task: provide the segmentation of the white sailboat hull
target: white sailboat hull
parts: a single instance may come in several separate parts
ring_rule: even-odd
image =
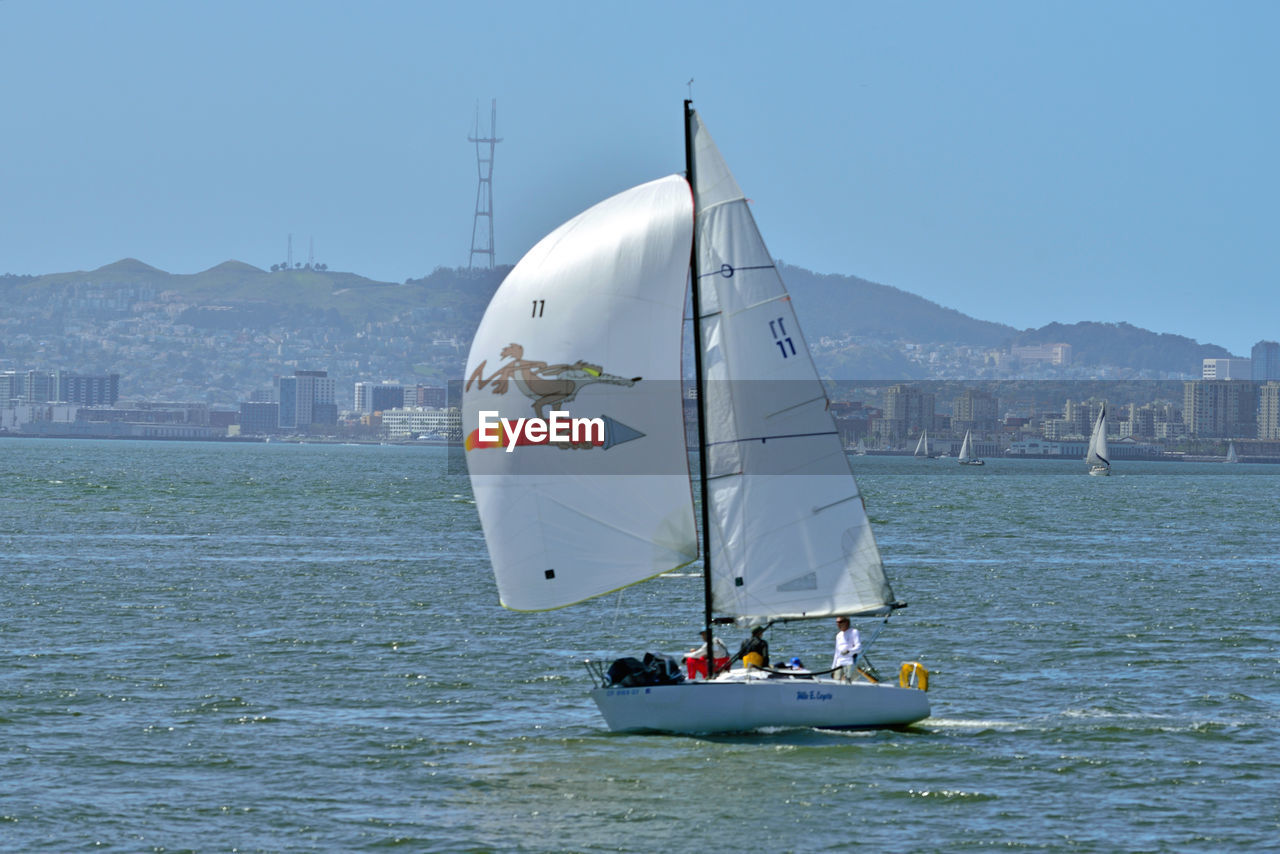
[[[1088,474],[1092,476],[1109,476],[1110,472],[1110,467],[1095,466],[1090,468]]]
[[[677,684],[618,688],[597,687],[591,693],[612,732],[714,733],[751,731],[766,728],[812,727],[841,729],[901,727],[928,717],[931,708],[924,690],[863,682],[847,683],[818,678],[803,679],[785,678],[738,681],[697,681]]]

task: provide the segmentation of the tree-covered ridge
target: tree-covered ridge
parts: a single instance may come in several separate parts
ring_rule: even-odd
[[[1013,327],[976,319],[895,287],[876,283],[854,276],[815,273],[806,269],[779,262],[779,272],[796,301],[797,311],[809,313],[802,317],[807,337],[850,335],[875,339],[899,339],[924,342],[959,343],[977,346],[999,346],[1018,332]]]
[[[0,294],[11,307],[47,305],[47,319],[35,316],[23,321],[44,334],[59,335],[57,318],[73,307],[77,315],[119,316],[120,306],[164,308],[175,324],[216,333],[316,329],[331,342],[357,335],[423,335],[434,341],[446,337],[465,349],[492,295],[511,267],[479,271],[439,267],[428,275],[395,283],[327,269],[322,265],[277,265],[269,271],[232,259],[195,274],[172,274],[130,257],[94,270],[43,275],[0,277]],[[852,276],[818,273],[779,261],[779,271],[795,299],[797,313],[824,377],[895,379],[955,376],[955,369],[987,377],[984,354],[1024,344],[1070,343],[1075,366],[1112,366],[1130,370],[1199,375],[1202,358],[1228,356],[1226,349],[1177,335],[1151,332],[1127,323],[1056,323],[1021,331],[1007,325],[980,320],[899,289]],[[933,348],[927,359],[914,346]],[[354,339],[343,350],[359,349]]]
[[[1037,329],[1017,333],[1010,342],[1013,346],[1047,343],[1066,343],[1072,345],[1074,362],[1085,365],[1121,365],[1140,370],[1177,371],[1199,375],[1203,358],[1225,358],[1231,355],[1225,348],[1211,344],[1201,344],[1187,337],[1174,334],[1152,332],[1125,322],[1109,323],[1087,321],[1073,324],[1051,323]]]

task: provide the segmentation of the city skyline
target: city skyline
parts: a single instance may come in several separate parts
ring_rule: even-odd
[[[1220,9],[1191,4],[956,7],[936,2],[905,8],[819,3],[784,11],[750,2],[728,17],[714,5],[648,4],[642,11],[572,2],[548,11],[503,1],[480,10],[391,2],[366,9],[333,2],[199,5],[133,1],[105,6],[74,0],[60,4],[0,3],[0,57],[6,105],[5,209],[0,212],[0,272],[39,273],[99,267],[128,256],[176,273],[193,273],[233,258],[265,268],[283,259],[287,234],[309,242],[327,265],[392,282],[467,263],[476,190],[474,120],[496,98],[499,145],[493,177],[496,261],[508,265],[558,222],[624,187],[684,168],[676,110],[691,93],[753,202],[774,256],[823,272],[849,274],[901,288],[970,315],[1026,329],[1054,321],[1121,321],[1223,345],[1238,355],[1276,333],[1264,324],[1280,314],[1280,253],[1269,236],[1270,204],[1280,182],[1270,157],[1279,121],[1268,107],[1277,62],[1265,37],[1280,23],[1280,8],[1252,1]]]

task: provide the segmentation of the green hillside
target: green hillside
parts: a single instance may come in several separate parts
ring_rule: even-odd
[[[850,335],[878,339],[901,339],[910,341],[966,344],[976,346],[998,346],[1017,333],[1016,328],[973,318],[897,288],[875,283],[853,276],[815,273],[805,269],[779,262],[779,271],[795,299],[807,337]]]
[[[187,304],[175,319],[180,323],[211,330],[263,330],[293,321],[349,332],[370,323],[405,323],[468,338],[478,323],[491,296],[511,268],[471,272],[464,269],[438,268],[428,275],[400,283],[377,281],[353,273],[303,268],[267,271],[233,259],[196,274],[171,274],[130,257],[94,270],[43,275],[0,277],[0,294],[17,303],[29,298],[52,300],[97,298],[124,287],[149,291],[138,299]],[[1225,349],[1181,336],[1150,332],[1127,323],[1054,324],[1021,331],[1005,325],[976,319],[896,288],[845,275],[821,274],[779,262],[780,271],[795,301],[808,341],[835,340],[823,350],[823,368],[838,375],[866,377],[912,377],[924,375],[925,369],[907,359],[897,342],[993,348],[1022,344],[1065,342],[1072,345],[1075,363],[1198,374],[1202,358],[1229,355]]]
[[[347,325],[391,319],[407,312],[432,312],[444,323],[477,323],[485,305],[509,268],[477,272],[440,268],[427,276],[402,283],[380,282],[353,273],[308,269],[298,269],[270,272],[233,259],[196,274],[171,274],[129,257],[97,269],[9,279],[0,286],[19,298],[33,294],[82,293],[87,289],[133,287],[150,288],[157,296],[171,292],[201,306],[188,320],[208,318],[214,327],[225,326],[230,314],[217,321],[220,310],[235,309],[235,316],[269,321],[286,311],[302,309],[338,317]]]

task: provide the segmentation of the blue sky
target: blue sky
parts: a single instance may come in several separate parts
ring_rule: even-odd
[[[501,2],[89,2],[0,0],[0,272],[35,273],[94,268],[131,255],[170,272],[193,273],[232,258],[265,267],[284,258],[288,233],[302,261],[313,238],[317,262],[395,282],[468,261],[477,180],[474,148],[467,143],[478,102],[486,125],[489,101],[498,98],[498,145],[494,181],[497,260],[510,264],[556,224],[615,191],[684,168],[679,109],[688,89],[747,193],[773,255],[819,272],[852,274],[898,287],[974,316],[1022,327],[1082,320],[1121,321],[1219,344],[1243,356],[1256,340],[1280,338],[1280,258],[1276,50],[1280,4],[1258,2],[702,3]]]

